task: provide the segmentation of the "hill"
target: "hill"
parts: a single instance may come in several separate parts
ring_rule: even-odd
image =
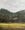
[[[0,9],[0,22],[25,22],[25,10],[19,11],[15,13],[13,13],[9,11],[6,9]]]
[[[23,11],[15,12],[17,13],[18,21],[21,22],[25,22],[25,10],[21,10]]]
[[[16,13],[13,13],[5,9],[0,9],[0,22],[11,22],[12,21],[13,23],[13,19],[16,15]]]

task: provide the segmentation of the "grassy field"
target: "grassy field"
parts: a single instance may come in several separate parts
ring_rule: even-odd
[[[22,27],[25,27],[25,24],[19,23],[0,23],[0,27],[10,27],[11,29],[11,27],[15,28],[20,27],[18,28]]]
[[[22,23],[0,23],[0,29],[4,29],[11,30],[25,30],[25,22],[24,24]]]

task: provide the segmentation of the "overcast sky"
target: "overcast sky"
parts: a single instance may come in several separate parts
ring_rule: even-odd
[[[0,8],[3,8],[7,9],[12,12],[17,12],[21,10],[24,10],[25,8],[25,0],[0,0]]]

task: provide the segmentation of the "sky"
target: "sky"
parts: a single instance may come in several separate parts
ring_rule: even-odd
[[[22,10],[25,10],[25,0],[0,0],[0,9],[3,8],[8,10],[9,11],[14,13]]]

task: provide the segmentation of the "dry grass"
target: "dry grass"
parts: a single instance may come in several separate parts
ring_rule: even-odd
[[[0,30],[25,30],[25,24],[19,23],[0,23]]]
[[[0,27],[11,27],[9,28],[13,27],[15,28],[18,27],[25,27],[25,24],[21,23],[0,23]]]

